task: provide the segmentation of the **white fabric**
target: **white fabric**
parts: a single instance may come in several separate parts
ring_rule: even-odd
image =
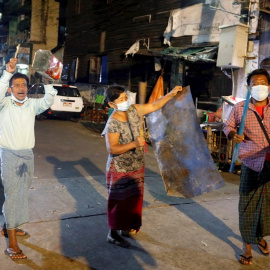
[[[126,58],[129,54],[133,54],[131,55],[134,56],[134,54],[138,52],[140,47],[139,40],[135,42],[129,49],[126,53],[125,52]]]
[[[35,142],[34,128],[35,122],[35,116],[41,113],[46,110],[52,105],[54,101],[54,97],[57,93],[57,90],[54,89],[52,85],[45,85],[45,94],[43,98],[36,99],[30,98],[26,100],[22,106],[18,106],[10,96],[6,97],[6,92],[8,88],[8,84],[12,74],[4,71],[3,75],[0,79],[0,147],[3,148],[15,150],[33,149]]]
[[[234,15],[220,10],[216,10],[210,9],[210,7],[202,3],[194,5],[181,9],[176,9],[171,12],[167,27],[163,35],[164,37],[164,44],[170,45],[170,37],[178,37],[188,35],[195,36],[202,35],[209,35],[209,42],[212,42],[212,37],[216,42],[217,38],[215,34],[220,34],[219,26],[223,25],[234,24],[239,23],[239,18]],[[219,7],[221,7],[227,11],[237,14],[240,14],[241,9],[241,5],[232,5],[233,0],[219,0]],[[203,42],[208,41],[205,36],[201,39],[196,37],[196,42]]]
[[[258,32],[257,31],[257,30],[259,18],[260,9],[259,0],[255,1],[252,1],[254,2],[250,4],[250,19],[249,23],[250,25],[249,32],[250,34]]]
[[[24,100],[18,100],[13,94],[12,92],[11,94],[11,99],[17,102],[22,104],[23,103],[27,100],[28,100],[28,96],[27,98],[26,96]]]
[[[162,68],[161,64],[160,59],[155,57],[155,71],[160,71]]]
[[[120,111],[124,112],[127,111],[130,105],[129,100],[128,100],[126,101],[125,101],[121,103],[117,104],[113,103],[114,104],[117,106],[117,110]]]
[[[127,95],[130,105],[137,103],[136,102],[136,94],[138,93],[134,93],[130,91],[125,92],[127,93]]]

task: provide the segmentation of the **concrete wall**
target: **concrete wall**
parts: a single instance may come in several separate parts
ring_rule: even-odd
[[[59,3],[52,0],[36,0],[32,2],[32,7],[31,30],[31,35],[30,39],[33,44],[33,58],[36,51],[40,49],[46,50],[50,50],[57,46],[58,36],[58,27],[59,7]]]
[[[32,2],[32,7],[31,28],[30,41],[33,45],[32,56],[34,60],[35,52],[40,49],[45,50],[51,50],[57,46],[58,40],[58,28],[59,22],[58,24],[59,12],[59,3],[52,0],[36,0]],[[32,67],[30,65],[29,70],[29,77],[35,73]]]

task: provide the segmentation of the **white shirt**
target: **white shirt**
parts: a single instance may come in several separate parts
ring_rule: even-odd
[[[6,92],[8,88],[9,81],[12,76],[12,74],[5,71],[3,75],[0,79],[0,147],[15,150],[31,149],[34,147],[35,143],[34,124],[35,126],[35,116],[41,113],[46,110],[52,105],[54,101],[54,97],[57,93],[57,90],[54,89],[52,85],[45,85],[45,96],[39,99],[35,99],[31,98],[25,101],[23,105],[19,106],[12,100],[10,96],[6,97]]]

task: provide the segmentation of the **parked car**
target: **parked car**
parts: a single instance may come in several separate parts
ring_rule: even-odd
[[[53,84],[53,86],[58,92],[55,97],[53,105],[46,111],[39,116],[37,116],[37,119],[41,120],[45,117],[58,117],[72,120],[73,121],[78,121],[83,114],[83,100],[81,96],[77,87],[69,85]],[[35,84],[29,88],[28,93],[28,98],[41,98],[45,95],[44,84]]]

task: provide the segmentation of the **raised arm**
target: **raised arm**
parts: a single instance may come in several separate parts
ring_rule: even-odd
[[[11,57],[10,62],[7,63],[6,68],[6,72],[5,69],[2,76],[0,79],[0,108],[2,108],[4,104],[4,99],[6,95],[7,90],[9,86],[9,81],[13,74],[16,70],[16,66],[17,60],[16,58],[12,58]]]
[[[37,115],[43,112],[49,108],[50,108],[54,101],[54,98],[57,93],[57,90],[53,88],[53,85],[51,84],[46,84],[48,85],[44,85],[45,93],[44,97],[39,99],[36,99],[36,104],[35,108],[36,114]]]
[[[153,112],[158,110],[161,108],[169,101],[180,91],[182,91],[182,87],[180,86],[175,86],[169,93],[157,100],[152,103],[148,104],[139,105],[137,104],[135,105],[139,115],[141,116],[146,115]]]

